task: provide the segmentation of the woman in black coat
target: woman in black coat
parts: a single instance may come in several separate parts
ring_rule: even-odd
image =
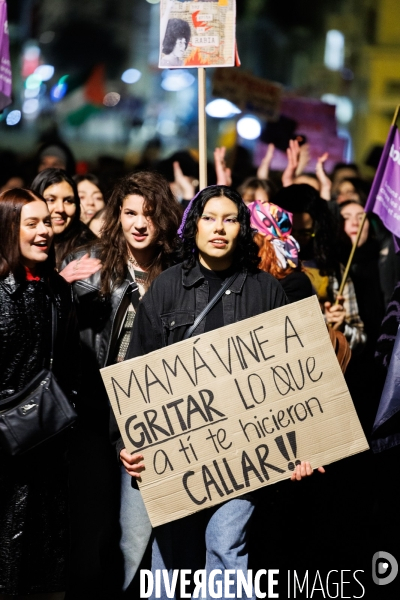
[[[23,189],[11,189],[0,195],[0,401],[22,390],[44,367],[48,367],[51,342],[51,301],[55,302],[57,309],[57,333],[54,350],[54,373],[62,389],[73,402],[76,397],[79,354],[79,337],[70,288],[54,269],[53,233],[49,211],[43,198]],[[68,521],[66,452],[69,437],[68,432],[59,435],[20,456],[12,457],[0,448],[0,598],[30,594],[55,594],[54,598],[62,598],[66,585],[66,559],[68,547]]]

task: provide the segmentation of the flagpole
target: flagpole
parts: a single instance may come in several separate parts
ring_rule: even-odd
[[[199,189],[201,190],[207,187],[207,144],[206,121],[206,114],[205,110],[206,102],[206,70],[203,66],[198,69],[198,117],[199,139]]]
[[[339,296],[343,295],[344,288],[347,280],[356,249],[358,245],[363,229],[367,215],[367,213],[365,212],[361,221],[359,227],[356,238],[354,243],[346,266],[342,279],[338,293],[338,297]],[[399,117],[400,111],[400,105],[397,105],[391,125],[393,128],[396,124]],[[338,300],[334,303],[337,304]]]
[[[395,113],[393,119],[392,123],[392,127],[396,125],[399,115],[400,109],[400,105],[397,105]]]
[[[338,292],[338,296],[342,296],[344,289],[349,273],[354,256],[356,250],[360,239],[367,215],[368,214],[364,212],[362,219],[360,223],[356,238],[353,244],[351,252],[346,266]],[[336,300],[335,304],[338,304],[338,300]]]

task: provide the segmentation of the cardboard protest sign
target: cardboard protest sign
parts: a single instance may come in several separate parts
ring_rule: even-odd
[[[146,466],[140,488],[153,527],[242,495],[246,492],[289,478],[298,460],[309,460],[314,468],[366,450],[368,446],[332,347],[317,299],[313,297],[178,343],[149,354],[102,369],[101,372],[127,451],[143,453]]]
[[[178,67],[182,68],[228,66],[235,66],[236,50],[235,30],[236,22],[236,0],[205,0],[201,1],[179,0],[161,0],[160,41],[159,68],[165,68]]]
[[[314,171],[319,158],[328,150],[329,156],[324,165],[325,170],[329,172],[334,168],[335,164],[344,160],[347,143],[346,139],[338,137],[336,125],[335,106],[315,99],[291,96],[285,96],[281,98],[280,111],[281,117],[295,121],[296,125],[290,133],[290,139],[296,134],[305,136],[309,147],[309,161],[306,167],[306,171]],[[271,142],[275,144],[275,152],[270,167],[273,170],[283,171],[287,164],[286,146],[279,149],[274,139],[269,134],[268,124],[266,130],[262,135],[262,139],[258,140],[254,155],[254,163],[257,167],[264,157],[267,149],[267,143]]]
[[[283,89],[281,85],[253,75],[243,70],[219,69],[215,71],[213,79],[213,95],[217,97],[222,97],[231,101],[244,112],[251,112],[268,121],[274,121],[278,119],[280,113],[282,93]]]

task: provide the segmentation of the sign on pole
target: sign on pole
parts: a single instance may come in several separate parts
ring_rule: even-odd
[[[313,469],[365,450],[368,446],[332,346],[317,298],[313,297],[178,343],[146,355],[101,369],[101,373],[126,447],[129,452],[143,454],[146,467],[140,488],[152,525],[157,526],[223,502],[255,489],[289,478],[299,460],[310,460]]]
[[[213,79],[213,94],[214,96],[228,99],[244,112],[251,112],[268,121],[277,121],[280,115],[282,95],[283,89],[281,85],[255,76],[250,73],[241,70],[219,69],[215,71]]]
[[[235,0],[205,0],[201,1],[179,0],[161,0],[160,43],[159,67],[178,67],[185,68],[219,66],[234,66],[236,49],[235,34],[236,6]]]

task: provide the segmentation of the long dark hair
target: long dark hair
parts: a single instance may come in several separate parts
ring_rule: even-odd
[[[257,271],[260,260],[258,253],[259,249],[253,239],[253,230],[250,224],[250,214],[248,209],[239,194],[231,188],[223,185],[214,185],[206,188],[199,193],[195,198],[187,214],[182,233],[180,245],[180,257],[183,261],[185,269],[190,269],[194,266],[198,256],[198,251],[195,240],[197,231],[197,223],[203,212],[206,203],[211,199],[217,197],[225,197],[231,200],[238,208],[238,221],[240,224],[240,229],[236,247],[233,256],[233,262],[239,270]]]
[[[6,278],[9,273],[12,273],[16,281],[21,282],[25,280],[26,274],[24,267],[21,261],[20,240],[20,235],[21,213],[23,207],[30,202],[39,200],[45,202],[43,197],[28,190],[20,188],[15,188],[0,193],[0,279]],[[55,270],[55,261],[54,246],[52,246],[49,251],[47,260],[37,266],[42,276],[49,275]]]
[[[186,48],[187,48],[191,35],[190,25],[185,21],[181,19],[176,18],[172,18],[168,20],[165,36],[163,41],[162,50],[164,54],[169,55],[173,50],[178,39],[184,38],[186,43]]]
[[[91,173],[84,173],[86,174],[74,175],[73,179],[77,186],[80,183],[84,181],[88,181],[97,187],[101,193],[105,204],[107,203],[106,191],[104,185],[96,175]]]
[[[97,239],[87,226],[80,221],[80,201],[75,181],[62,169],[57,169],[49,168],[40,172],[35,178],[31,186],[32,191],[43,196],[46,189],[50,186],[64,182],[69,184],[73,192],[74,200],[76,207],[76,211],[68,227],[62,233],[55,235],[54,240],[57,270],[59,270],[63,259],[79,247],[83,246]]]
[[[126,277],[128,258],[128,246],[121,227],[120,216],[124,199],[130,195],[137,195],[144,198],[144,214],[150,218],[155,228],[156,243],[156,251],[154,259],[148,269],[146,285],[148,286],[163,270],[172,265],[174,261],[177,241],[177,232],[181,217],[181,210],[171,191],[167,181],[159,173],[143,171],[124,176],[116,185],[105,208],[104,223],[102,230],[102,236],[99,242],[100,248],[100,253],[99,257],[102,263],[101,278],[101,292],[108,295],[114,286],[118,286]]]

